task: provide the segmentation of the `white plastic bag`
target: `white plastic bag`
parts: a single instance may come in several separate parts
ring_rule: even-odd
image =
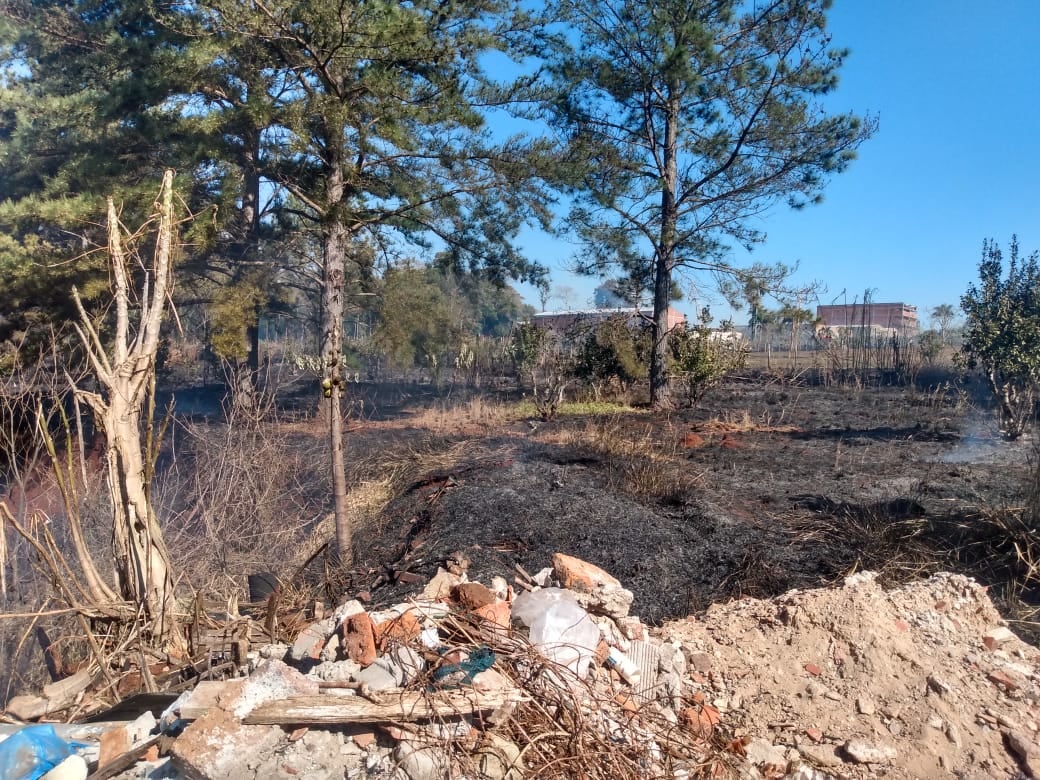
[[[529,640],[545,658],[572,670],[580,679],[584,679],[600,639],[600,630],[570,592],[559,588],[545,588],[520,594],[513,603],[512,616],[529,628]]]

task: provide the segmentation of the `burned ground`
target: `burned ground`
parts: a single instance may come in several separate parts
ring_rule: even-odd
[[[410,484],[382,513],[377,535],[359,537],[363,574],[353,585],[392,579],[407,571],[427,577],[450,555],[462,550],[472,561],[474,577],[483,578],[515,566],[537,571],[554,551],[567,551],[610,570],[637,594],[634,610],[650,623],[680,617],[737,596],[773,597],[789,589],[824,586],[859,568],[876,569],[893,584],[941,570],[961,571],[994,586],[998,602],[1016,567],[993,557],[1003,543],[993,516],[1021,503],[1032,450],[1030,443],[1002,441],[988,414],[952,384],[935,389],[798,385],[758,379],[732,380],[709,396],[699,409],[660,416],[637,410],[592,416],[565,416],[549,422],[522,419],[476,436],[460,421],[457,431],[440,428],[437,434],[454,443],[454,456]],[[354,433],[355,447],[368,451],[382,437],[424,438],[430,431],[405,421],[360,423]],[[377,587],[373,595],[381,601],[400,597],[408,585]]]

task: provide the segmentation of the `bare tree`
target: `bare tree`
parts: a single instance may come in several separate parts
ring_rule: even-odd
[[[153,639],[167,645],[177,639],[174,592],[169,555],[149,495],[152,432],[150,415],[142,421],[145,400],[154,394],[156,356],[162,322],[170,288],[174,230],[173,171],[166,170],[152,221],[157,221],[155,249],[150,267],[145,268],[145,281],[139,293],[130,282],[123,232],[112,197],[107,200],[108,250],[114,279],[115,328],[110,348],[106,349],[98,330],[83,307],[78,290],[72,289],[80,320],[75,326],[103,392],[94,392],[76,388],[76,395],[89,404],[106,436],[107,476],[112,499],[114,556],[119,587],[123,596],[142,608]],[[138,322],[131,323],[131,300],[139,301]]]

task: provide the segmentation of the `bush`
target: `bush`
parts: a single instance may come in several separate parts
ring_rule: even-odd
[[[651,334],[647,327],[632,327],[628,318],[617,315],[588,330],[580,339],[574,366],[575,376],[591,388],[595,400],[600,400],[605,390],[612,384],[623,394],[632,383],[645,380],[648,374],[648,365],[651,342]]]
[[[1019,437],[1033,418],[1040,370],[1040,258],[1036,252],[1025,258],[1020,258],[1017,238],[1012,237],[1005,277],[1003,253],[995,242],[985,241],[979,267],[980,285],[972,284],[960,301],[966,316],[962,353],[968,367],[982,369],[997,400],[1001,429],[1005,436],[1012,439]]]
[[[672,373],[678,380],[687,404],[691,406],[696,405],[710,389],[720,383],[727,374],[746,366],[748,351],[743,339],[718,339],[708,327],[707,326],[683,327],[672,332],[670,342],[672,353]]]

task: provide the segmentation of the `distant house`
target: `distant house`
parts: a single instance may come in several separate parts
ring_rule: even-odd
[[[560,334],[567,332],[577,325],[590,327],[616,317],[626,317],[633,328],[642,323],[651,324],[653,316],[651,308],[632,308],[612,308],[540,312],[534,315],[531,320],[532,324]],[[668,311],[668,327],[671,329],[686,323],[686,316],[671,306]]]
[[[818,329],[833,332],[840,330],[848,332],[874,332],[886,334],[914,335],[920,330],[916,306],[899,302],[897,303],[873,303],[830,305],[821,305],[817,307]]]

